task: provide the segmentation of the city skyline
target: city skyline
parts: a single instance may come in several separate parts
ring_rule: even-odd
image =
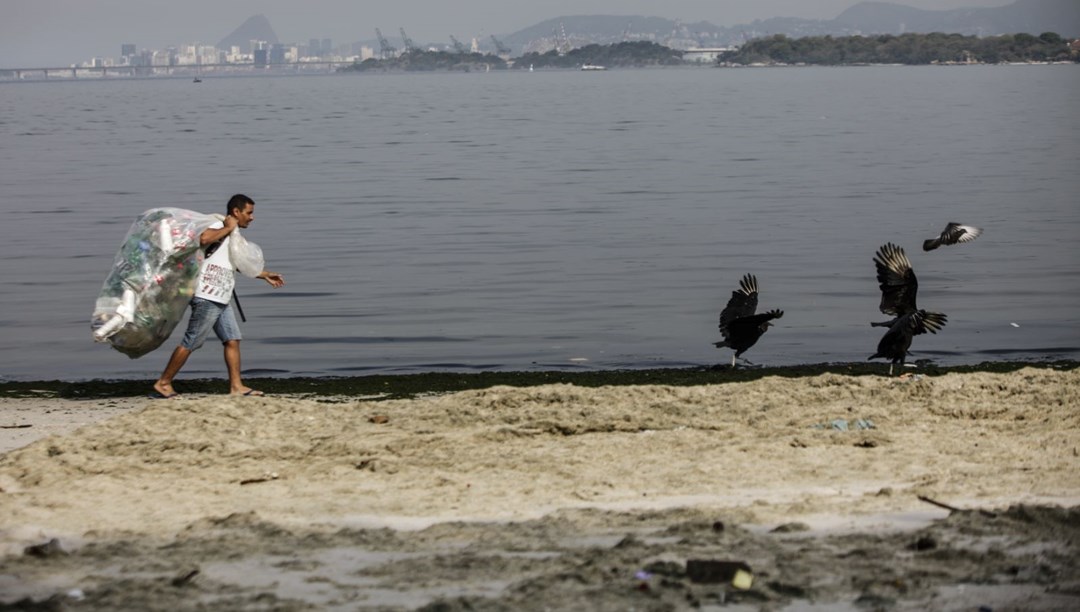
[[[831,19],[859,2],[855,0],[675,0],[661,5],[645,0],[552,0],[544,3],[489,0],[461,0],[452,4],[422,0],[367,5],[345,0],[314,0],[302,3],[295,0],[236,0],[225,3],[208,0],[190,0],[180,3],[157,0],[38,0],[32,3],[6,0],[0,27],[0,67],[65,66],[84,62],[94,57],[117,57],[121,44],[134,44],[139,50],[196,43],[213,45],[254,14],[266,15],[282,41],[303,43],[313,38],[330,38],[337,44],[373,39],[376,26],[388,33],[404,28],[420,44],[448,41],[451,34],[460,39],[506,35],[555,17],[590,14],[654,16],[691,22],[706,21],[723,27],[776,17]],[[1013,3],[1003,0],[905,0],[896,3],[928,10],[1001,6]]]

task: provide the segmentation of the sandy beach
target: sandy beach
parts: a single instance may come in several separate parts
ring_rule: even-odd
[[[724,610],[924,609],[1065,610],[1080,606],[1080,371],[1039,367],[1008,373],[884,376],[825,375],[699,386],[502,386],[406,400],[196,395],[176,399],[0,399],[0,606],[64,606],[44,609],[243,610],[467,609]],[[742,563],[738,580],[720,560]]]

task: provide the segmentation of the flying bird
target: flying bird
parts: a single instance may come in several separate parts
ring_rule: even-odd
[[[783,317],[783,310],[773,310],[755,315],[758,301],[758,292],[756,276],[747,274],[741,279],[739,289],[734,291],[726,306],[721,312],[719,320],[719,330],[725,340],[713,344],[717,347],[728,347],[735,350],[732,359],[732,367],[734,367],[736,358],[755,344],[771,325],[770,321]]]
[[[874,258],[879,286],[883,295],[879,307],[882,313],[892,315],[894,319],[883,322],[871,322],[872,326],[890,328],[878,344],[877,352],[867,359],[883,358],[891,360],[889,374],[892,375],[894,365],[899,364],[903,366],[914,336],[929,332],[936,334],[947,322],[946,314],[918,309],[916,302],[918,283],[910,263],[903,249],[895,244],[887,243],[878,250]]]
[[[931,251],[943,245],[951,245],[973,241],[982,234],[983,230],[973,226],[965,225],[954,222],[949,222],[942,233],[936,238],[929,239],[924,241],[923,246],[923,251]]]

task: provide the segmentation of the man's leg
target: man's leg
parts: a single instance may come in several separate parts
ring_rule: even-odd
[[[222,312],[214,328],[218,336],[223,341],[224,357],[228,373],[230,393],[236,395],[264,395],[261,391],[254,390],[243,384],[241,372],[241,358],[240,343],[242,336],[231,304],[228,304]]]
[[[229,340],[223,343],[224,349],[224,357],[227,368],[231,394],[242,394],[251,390],[243,384],[241,374],[241,363],[240,340]]]
[[[183,346],[177,346],[174,350],[162,374],[153,386],[154,390],[166,397],[175,395],[176,393],[172,385],[173,380],[186,362],[192,352]]]
[[[153,386],[155,391],[165,397],[171,397],[177,394],[172,385],[173,380],[185,364],[191,353],[202,345],[210,330],[214,328],[219,317],[221,307],[196,297],[191,303],[192,311],[185,334],[180,344],[173,352],[163,372]]]

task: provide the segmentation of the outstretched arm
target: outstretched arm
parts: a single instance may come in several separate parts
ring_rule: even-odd
[[[255,277],[264,280],[272,286],[277,288],[284,286],[285,282],[283,276],[275,272],[265,270]]]

